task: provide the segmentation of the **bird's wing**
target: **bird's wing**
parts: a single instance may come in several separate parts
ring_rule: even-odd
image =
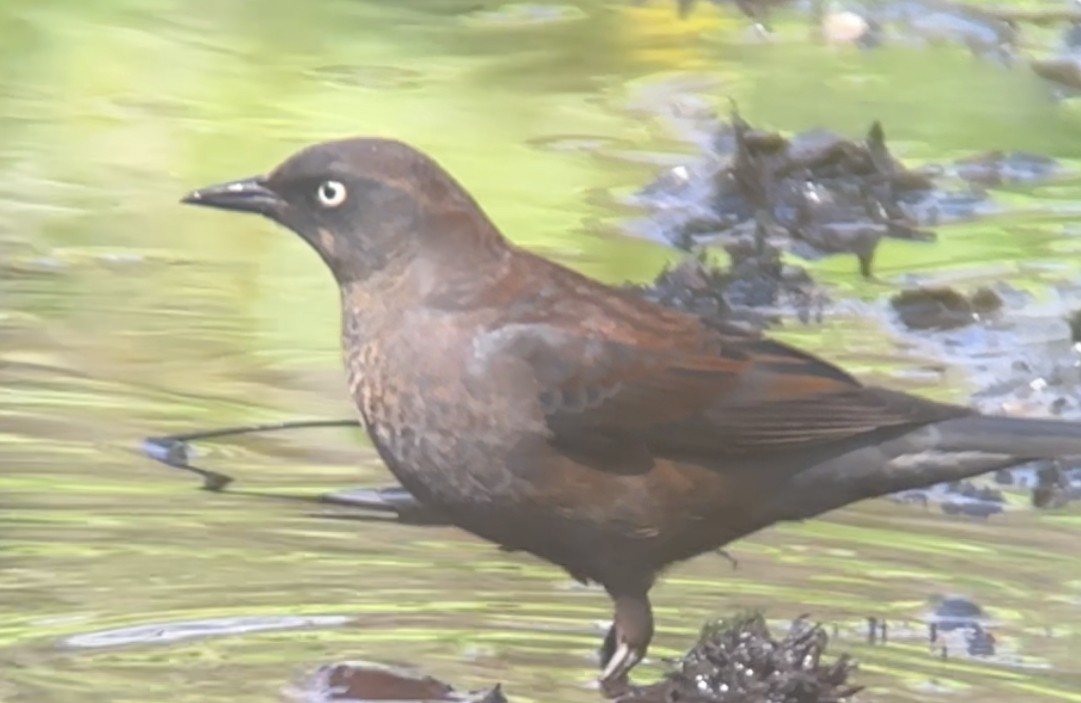
[[[688,457],[799,448],[840,440],[885,427],[916,425],[968,413],[967,409],[863,385],[837,367],[795,348],[756,336],[722,335],[694,324],[665,330],[663,335],[627,327],[627,335],[611,328],[598,331],[551,323],[505,325],[488,336],[489,349],[499,348],[527,366],[554,441],[569,445],[594,442],[599,438],[643,444],[656,456]]]

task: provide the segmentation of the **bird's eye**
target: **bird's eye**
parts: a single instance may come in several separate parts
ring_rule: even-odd
[[[323,181],[317,189],[317,196],[320,203],[326,207],[336,207],[345,201],[347,194],[345,186],[340,182],[333,180]]]

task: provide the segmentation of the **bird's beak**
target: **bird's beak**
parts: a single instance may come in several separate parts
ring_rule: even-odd
[[[279,209],[283,202],[279,195],[267,187],[264,177],[254,177],[206,187],[193,191],[180,200],[184,203],[233,211],[248,212],[266,215],[271,215]]]

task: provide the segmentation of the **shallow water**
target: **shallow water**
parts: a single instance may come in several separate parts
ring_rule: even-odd
[[[810,43],[799,16],[780,14],[777,40],[763,42],[735,12],[705,4],[682,23],[669,3],[588,2],[522,5],[456,0],[291,2],[4,0],[0,13],[0,701],[268,701],[324,663],[345,659],[414,663],[464,689],[503,681],[512,701],[593,701],[594,652],[609,614],[607,597],[524,555],[506,555],[457,531],[340,519],[348,510],[264,497],[200,492],[192,477],[157,466],[137,452],[143,435],[298,417],[349,417],[337,350],[337,300],[328,274],[300,241],[263,221],[184,208],[176,200],[192,187],[262,171],[303,143],[359,132],[399,137],[429,151],[460,179],[513,240],[607,281],[647,280],[678,253],[632,233],[649,213],[627,206],[627,197],[668,167],[696,157],[692,114],[702,102],[726,109],[729,96],[754,123],[792,132],[822,125],[854,137],[881,118],[893,150],[909,164],[942,161],[990,149],[1026,149],[1060,158],[1068,173],[1051,184],[996,189],[1000,215],[940,228],[937,244],[886,241],[878,255],[878,283],[861,280],[850,257],[808,264],[838,301],[817,326],[788,325],[777,334],[837,359],[867,379],[964,403],[1021,359],[1075,364],[1062,315],[1078,306],[1081,119],[1024,66],[1005,67],[956,47],[892,47],[870,53]],[[759,607],[778,623],[804,613],[839,627],[831,649],[858,655],[869,701],[1081,701],[1081,511],[1032,511],[1022,491],[1012,491],[1007,512],[980,520],[885,500],[869,501],[804,524],[778,526],[731,547],[739,568],[711,555],[677,567],[653,592],[660,629],[644,677],[689,645],[703,618]],[[211,446],[206,462],[238,477],[237,490],[313,494],[391,480],[357,431],[310,430]],[[904,334],[888,314],[887,296],[909,282],[1009,285],[1005,323],[946,334]],[[925,621],[936,595],[957,593],[981,603],[999,650],[994,657],[970,657],[955,646],[946,661],[927,642]],[[865,645],[867,616],[891,621],[889,644]]]

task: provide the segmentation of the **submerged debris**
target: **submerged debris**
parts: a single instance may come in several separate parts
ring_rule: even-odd
[[[947,487],[947,496],[942,502],[942,509],[944,513],[954,515],[965,515],[970,517],[985,518],[991,515],[1003,512],[1005,508],[1005,497],[1001,491],[989,486],[979,486],[971,481],[966,480],[950,483]]]
[[[1081,473],[1078,469],[1068,470],[1064,468],[1060,460],[1050,460],[1042,463],[1037,472],[1037,480],[1032,492],[1032,503],[1034,507],[1052,509],[1062,507],[1074,500],[1081,499]]]
[[[932,611],[927,617],[929,641],[938,648],[941,657],[945,658],[958,652],[963,652],[969,656],[993,656],[996,651],[996,639],[993,634],[985,628],[985,614],[982,607],[975,602],[963,596],[954,595],[937,598]]]
[[[1076,460],[1060,459],[1036,461],[1025,466],[999,470],[994,476],[995,482],[1000,485],[1031,489],[1031,505],[1038,509],[1054,509],[1062,507],[1075,500],[1081,500],[1081,466],[1077,465]]]
[[[989,486],[981,486],[968,480],[937,484],[926,488],[906,490],[893,494],[888,497],[895,502],[920,505],[928,507],[934,503],[938,504],[943,513],[983,519],[1005,511],[1006,505],[1005,497],[1001,491]]]
[[[662,681],[642,688],[619,699],[621,703],[832,703],[846,700],[862,689],[847,682],[858,665],[845,654],[829,664],[822,661],[829,639],[824,629],[801,618],[795,621],[782,639],[775,639],[761,614],[752,614],[705,625],[697,643]]]
[[[357,703],[368,701],[450,701],[456,703],[508,703],[498,684],[490,689],[469,693],[458,693],[449,685],[432,677],[406,670],[368,662],[343,662],[322,667],[316,674],[313,680],[300,689],[292,692],[295,699],[315,703],[322,703],[330,701],[351,701]]]
[[[875,121],[864,141],[851,141],[824,130],[810,130],[789,140],[777,133],[757,130],[735,113],[730,125],[721,127],[713,146],[723,166],[713,175],[706,208],[695,208],[694,214],[663,234],[678,247],[690,249],[700,244],[729,244],[753,238],[779,249],[789,249],[809,259],[842,252],[856,255],[863,275],[870,277],[875,249],[883,237],[931,241],[935,235],[922,229],[912,206],[925,199],[934,187],[928,175],[907,169],[888,152],[882,126]],[[661,178],[641,194],[662,208],[669,207],[673,199],[668,189],[678,187],[685,191],[683,179]]]
[[[1026,152],[1005,152],[996,150],[970,156],[956,161],[953,165],[953,169],[957,176],[967,181],[990,187],[1006,185],[1037,183],[1057,175],[1063,168],[1054,158]]]
[[[696,118],[705,150],[701,159],[666,170],[631,199],[649,210],[648,224],[641,225],[641,230],[686,252],[716,246],[733,251],[756,251],[760,254],[774,250],[812,259],[838,254],[855,255],[863,277],[872,277],[875,253],[882,238],[934,241],[933,228],[944,223],[972,219],[998,210],[986,188],[1005,185],[1030,185],[1061,175],[1066,169],[1057,160],[1033,153],[993,151],[968,156],[952,163],[908,168],[890,152],[882,124],[874,121],[863,139],[851,140],[824,129],[812,129],[789,137],[750,125],[734,108],[729,120]],[[978,307],[997,306],[992,296],[968,301]]]
[[[957,328],[970,324],[995,313],[1001,309],[1003,302],[1000,296],[988,288],[980,288],[968,296],[951,288],[920,288],[902,291],[891,298],[890,303],[905,326],[915,330],[940,330]]]
[[[983,608],[976,602],[964,596],[958,595],[941,595],[932,600],[933,609],[927,621],[936,625],[937,629],[946,631],[970,626],[981,621],[984,616]]]
[[[646,286],[629,284],[625,287],[652,301],[698,316],[711,326],[722,328],[734,324],[760,330],[776,321],[783,311],[793,311],[805,323],[818,316],[825,303],[825,295],[818,290],[804,268],[783,263],[780,252],[771,245],[758,246],[744,242],[732,242],[727,248],[731,258],[730,267],[724,268],[711,264],[704,253],[686,257],[674,266],[666,266],[651,284]]]

